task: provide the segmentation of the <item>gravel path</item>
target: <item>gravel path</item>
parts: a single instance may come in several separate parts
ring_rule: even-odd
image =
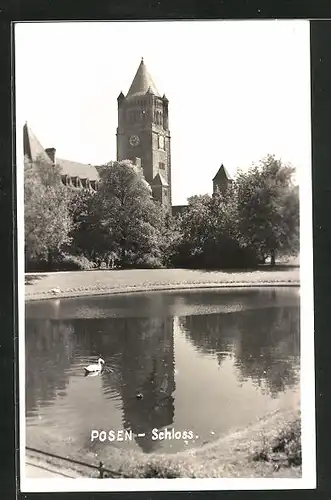
[[[298,286],[300,278],[299,268],[280,266],[279,268],[271,269],[266,267],[258,270],[234,272],[175,269],[147,270],[104,270],[46,273],[29,273],[25,275],[25,300],[37,300],[55,297],[70,297],[86,295],[96,295],[153,290],[186,289],[193,288],[239,287],[250,286]]]

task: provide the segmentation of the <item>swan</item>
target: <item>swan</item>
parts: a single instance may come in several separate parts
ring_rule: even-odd
[[[84,368],[86,374],[95,373],[100,373],[102,370],[105,363],[105,361],[101,358],[99,358],[97,364],[92,364]]]

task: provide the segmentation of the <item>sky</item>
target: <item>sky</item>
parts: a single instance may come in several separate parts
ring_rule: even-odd
[[[212,193],[212,179],[222,163],[233,177],[239,168],[246,169],[269,153],[296,167],[299,176],[310,175],[311,157],[309,21],[265,21],[108,22],[92,23],[17,23],[15,29],[15,68],[16,118],[18,137],[17,148],[21,147],[21,131],[26,120],[44,148],[56,147],[58,157],[97,165],[116,159],[117,97],[121,91],[127,93],[142,57],[161,95],[165,93],[169,100],[169,125],[171,134],[172,182],[172,204],[184,204],[190,195]]]

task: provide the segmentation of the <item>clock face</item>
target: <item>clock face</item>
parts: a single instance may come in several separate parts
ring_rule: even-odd
[[[161,134],[159,137],[159,147],[160,149],[164,149],[164,138]]]
[[[131,137],[130,135],[129,141],[130,145],[134,147],[139,145],[140,141],[139,137],[136,135],[132,135]]]

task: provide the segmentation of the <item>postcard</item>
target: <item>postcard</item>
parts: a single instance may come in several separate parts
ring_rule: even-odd
[[[316,488],[314,358],[309,21],[38,22],[14,24],[18,219],[19,315],[20,486],[21,492],[102,491],[154,491],[310,489]]]

